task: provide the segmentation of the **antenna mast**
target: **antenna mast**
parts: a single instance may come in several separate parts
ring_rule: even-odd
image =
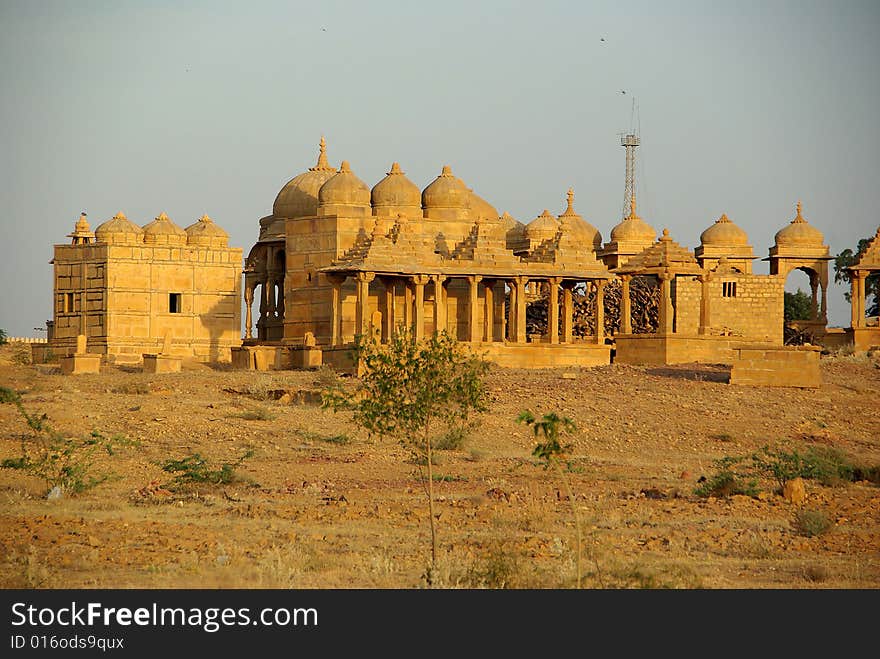
[[[625,219],[629,214],[631,207],[631,201],[635,192],[634,182],[635,166],[635,148],[639,146],[640,142],[640,138],[633,132],[626,135],[621,135],[621,146],[624,146],[626,150],[626,174],[622,216]]]

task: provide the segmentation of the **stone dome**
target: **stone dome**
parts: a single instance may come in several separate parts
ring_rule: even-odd
[[[370,194],[372,204],[374,208],[421,207],[421,193],[419,189],[404,173],[401,169],[399,163],[394,162],[386,176],[374,186]]]
[[[802,204],[798,201],[797,208],[797,214],[790,224],[779,231],[775,235],[775,242],[777,246],[781,246],[808,247],[808,248],[823,247],[824,237],[822,233],[817,229],[809,224],[802,216]]]
[[[369,187],[351,171],[348,161],[342,161],[339,171],[322,185],[318,192],[318,206],[330,205],[369,206],[371,196]]]
[[[180,245],[187,243],[187,235],[185,231],[177,225],[162,211],[154,220],[143,227],[144,235],[143,239],[146,244],[157,244]]]
[[[629,216],[612,229],[610,238],[612,242],[642,242],[653,243],[657,235],[655,230],[637,215],[635,197],[631,198],[631,211]]]
[[[745,231],[729,220],[725,213],[712,225],[701,233],[700,239],[701,245],[740,246],[748,245],[748,237]]]
[[[601,233],[593,225],[586,221],[578,214],[573,210],[573,202],[574,194],[572,189],[569,189],[567,195],[567,207],[564,213],[559,216],[558,220],[562,229],[567,236],[577,242],[588,245],[592,245],[592,249],[596,250],[601,247],[602,239]]]
[[[560,225],[556,218],[545,209],[542,214],[525,226],[524,235],[529,241],[539,243],[545,240],[554,238],[559,230]]]
[[[212,220],[208,215],[203,215],[199,220],[185,229],[188,245],[218,248],[226,248],[228,245],[228,234],[216,224]]]
[[[336,174],[336,170],[329,165],[326,154],[326,142],[322,136],[320,143],[320,152],[316,166],[288,181],[278,194],[273,205],[273,216],[277,219],[292,219],[317,215],[318,193],[323,184]]]
[[[471,192],[462,180],[453,175],[450,166],[444,165],[440,175],[422,191],[421,203],[425,209],[438,208],[445,208],[466,209],[470,207]]]
[[[112,218],[97,227],[95,231],[95,236],[97,241],[109,244],[135,244],[143,242],[144,232],[142,228],[127,219],[125,215],[120,211]]]
[[[473,219],[484,219],[497,220],[499,217],[497,210],[487,201],[472,191],[474,190],[469,190],[469,203]]]

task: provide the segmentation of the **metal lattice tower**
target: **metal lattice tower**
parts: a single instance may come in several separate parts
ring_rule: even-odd
[[[634,181],[635,167],[635,149],[640,143],[640,138],[633,133],[621,136],[621,146],[626,147],[626,170],[625,191],[623,203],[622,218],[628,217],[631,206],[631,201],[635,193]]]

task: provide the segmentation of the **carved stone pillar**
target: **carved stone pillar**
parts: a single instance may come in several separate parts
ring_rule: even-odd
[[[548,336],[551,344],[559,344],[559,286],[562,280],[556,276],[548,280],[549,295],[548,302]]]
[[[284,300],[284,281],[283,277],[277,280],[278,294],[276,306],[276,313],[279,319],[283,320],[285,315]]]
[[[621,275],[621,296],[620,319],[620,334],[631,334],[632,332],[630,285],[631,275]]]
[[[446,330],[447,324],[447,313],[446,292],[443,283],[446,278],[444,275],[432,275],[431,278],[433,280],[435,301],[434,310],[434,317],[435,333],[439,333]]]
[[[517,289],[516,294],[515,331],[515,342],[524,344],[527,340],[526,315],[526,289],[529,283],[529,278],[522,276],[516,277],[516,285]]]
[[[266,317],[271,318],[275,316],[276,309],[275,296],[275,281],[270,277],[266,277],[264,285],[264,290],[266,297]]]
[[[330,318],[331,332],[330,344],[334,347],[342,345],[342,328],[341,289],[343,284],[346,279],[345,275],[328,275],[327,278],[332,287]]]
[[[517,291],[515,281],[510,281],[508,284],[510,289],[508,295],[508,305],[506,325],[506,339],[511,342],[516,342],[516,319],[517,297]]]
[[[485,283],[483,288],[485,297],[484,312],[484,327],[483,332],[484,340],[490,343],[494,341],[494,281],[490,281]]]
[[[469,285],[469,306],[468,321],[469,341],[473,343],[480,342],[482,334],[480,326],[478,322],[478,301],[479,283],[483,277],[479,275],[471,275],[467,277]]]
[[[404,326],[410,331],[412,331],[413,319],[413,292],[409,281],[404,280]]]
[[[412,281],[414,288],[414,327],[413,336],[417,341],[424,338],[424,327],[425,323],[424,308],[424,287],[430,280],[427,275],[416,275],[412,277]]]
[[[817,296],[819,285],[819,277],[817,273],[814,272],[809,274],[811,294],[810,319],[814,321],[818,320],[818,296]]]
[[[604,328],[604,289],[607,283],[605,280],[598,280],[594,282],[596,295],[595,300],[596,305],[595,310],[595,342],[600,345],[604,344],[605,331]]]
[[[659,313],[658,334],[667,335],[673,333],[673,313],[671,299],[671,281],[674,276],[667,271],[658,275],[660,282],[661,295]]]
[[[384,298],[383,337],[383,342],[390,342],[393,336],[394,330],[394,297],[396,281],[395,278],[387,277],[382,279],[385,293]]]
[[[573,282],[564,283],[562,284],[563,296],[563,342],[568,343],[573,343]]]
[[[247,282],[245,287],[244,296],[246,308],[245,319],[245,339],[252,339],[252,309],[254,290],[254,286],[251,282]]]
[[[710,304],[710,294],[709,289],[710,275],[707,273],[697,277],[701,283],[700,316],[698,332],[701,335],[707,335],[711,325],[710,316],[711,311]]]
[[[355,334],[360,335],[365,335],[368,329],[369,317],[368,309],[369,299],[369,284],[375,279],[375,273],[369,272],[358,272],[356,275],[357,294],[356,303],[356,311]]]

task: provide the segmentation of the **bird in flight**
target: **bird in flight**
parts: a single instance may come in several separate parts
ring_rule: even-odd
[[[620,93],[625,95],[626,93],[626,91],[625,90],[621,90]]]
[[[607,40],[603,37],[601,38],[600,39],[601,42],[605,42]]]

